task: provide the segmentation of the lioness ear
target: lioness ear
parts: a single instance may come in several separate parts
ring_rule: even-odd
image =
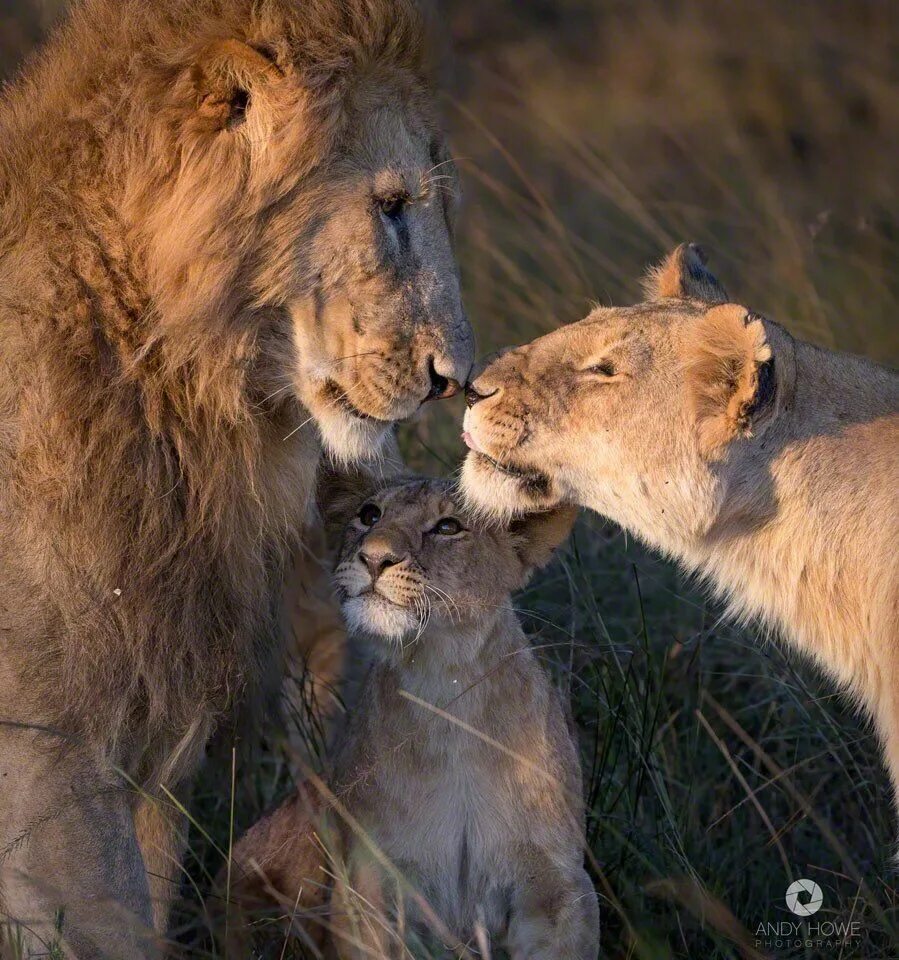
[[[191,80],[198,99],[198,114],[209,122],[213,129],[233,128],[244,122],[250,107],[254,92],[260,84],[283,75],[274,60],[264,52],[236,39],[214,41],[204,48],[191,69]]]
[[[533,572],[547,564],[558,546],[564,542],[570,533],[578,512],[578,507],[565,504],[547,512],[527,515],[512,521],[509,528],[514,540],[515,548],[523,567],[523,583],[527,581]]]
[[[706,267],[707,258],[703,250],[695,244],[687,243],[680,245],[657,266],[650,268],[643,282],[644,291],[648,299],[653,300],[665,298],[692,299],[711,304],[726,303],[728,298],[724,288],[715,277]]]
[[[713,456],[734,438],[751,436],[765,426],[773,409],[776,391],[775,360],[762,317],[734,304],[711,308],[689,333],[686,362],[688,396],[698,428],[701,450]]]

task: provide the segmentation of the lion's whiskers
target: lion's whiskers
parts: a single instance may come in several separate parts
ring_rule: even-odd
[[[342,400],[347,398],[350,389],[358,384],[361,378],[357,376],[356,380],[340,394],[326,401],[325,408],[337,408]],[[304,427],[316,419],[316,414],[311,414],[308,418],[290,431],[282,439],[283,443],[298,432]]]

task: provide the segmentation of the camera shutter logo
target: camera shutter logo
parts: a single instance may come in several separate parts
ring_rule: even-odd
[[[790,884],[787,889],[785,897],[786,906],[795,915],[801,917],[808,917],[813,915],[821,908],[823,901],[823,892],[817,883],[809,879],[800,879]]]

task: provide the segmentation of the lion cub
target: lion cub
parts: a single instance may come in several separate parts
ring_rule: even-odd
[[[538,661],[512,609],[510,597],[568,534],[574,517],[571,508],[524,518],[505,528],[481,526],[458,505],[445,481],[405,480],[382,488],[359,505],[344,534],[335,574],[338,595],[349,626],[369,646],[372,663],[338,750],[330,785],[334,797],[328,815],[342,851],[331,896],[330,930],[339,958],[402,956],[403,925],[429,930],[450,946],[483,951],[503,945],[514,960],[594,960],[598,949],[599,915],[596,893],[583,867],[584,821],[579,760],[558,692]],[[286,857],[285,846],[307,829],[309,803],[304,814],[274,815],[253,830],[264,837],[255,850],[249,849],[250,833],[238,851],[239,858],[263,863],[267,850],[298,864],[296,876],[281,876],[278,886],[287,901],[315,882],[306,846]]]
[[[476,945],[486,937],[507,947],[513,958],[595,958],[598,946],[598,907],[595,893],[583,866],[583,813],[579,761],[558,694],[534,654],[513,611],[510,597],[568,533],[574,516],[570,509],[523,519],[505,530],[479,527],[456,503],[446,482],[417,480],[394,484],[365,501],[347,528],[335,575],[340,601],[350,628],[371,638],[375,659],[336,762],[333,790],[363,831],[359,837],[345,827],[348,874],[337,881],[332,899],[332,917],[342,956],[356,956],[351,941],[391,956],[391,934],[368,917],[372,902],[391,911],[388,899],[405,898],[407,910],[449,938]],[[395,868],[385,870],[371,845]],[[416,892],[403,895],[406,881]]]

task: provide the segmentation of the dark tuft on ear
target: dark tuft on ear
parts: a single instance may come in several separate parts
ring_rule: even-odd
[[[509,528],[514,540],[515,548],[523,567],[523,582],[526,582],[534,571],[543,567],[549,562],[554,552],[567,538],[571,531],[578,513],[578,507],[566,504],[546,512],[527,515],[512,521]]]
[[[651,300],[670,298],[698,300],[710,304],[726,303],[728,299],[726,292],[720,283],[706,266],[707,258],[703,250],[696,244],[686,243],[680,245],[657,266],[650,268],[643,282],[643,286],[646,297]]]
[[[696,422],[702,451],[714,456],[733,439],[752,436],[764,425],[773,408],[777,389],[775,360],[762,317],[734,303],[711,308],[690,332],[686,350],[686,371],[688,395]]]

